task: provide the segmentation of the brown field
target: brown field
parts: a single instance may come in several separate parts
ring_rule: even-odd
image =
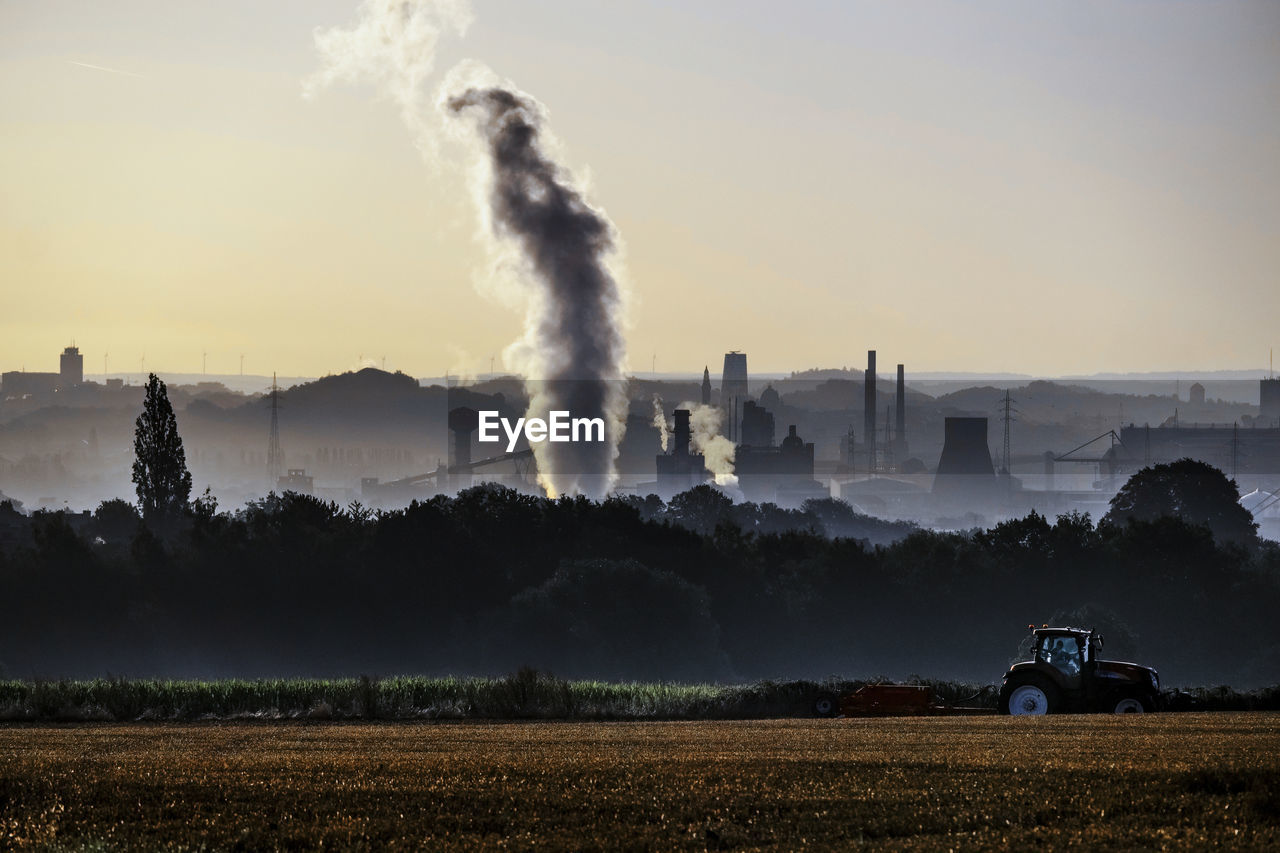
[[[650,723],[194,724],[20,725],[0,728],[0,849],[364,849],[406,848],[692,849],[759,848],[994,849],[1005,848],[1152,849],[1224,847],[1280,850],[1280,713],[1020,718],[999,717]]]

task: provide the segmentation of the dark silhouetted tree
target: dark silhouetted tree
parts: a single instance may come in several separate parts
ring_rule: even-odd
[[[139,513],[133,505],[122,499],[116,498],[102,502],[94,513],[92,529],[94,534],[107,543],[128,543],[137,532],[140,519]]]
[[[729,518],[733,507],[732,499],[710,485],[703,484],[676,495],[670,501],[667,508],[668,518],[677,524],[704,535],[714,531],[718,523]]]
[[[1190,524],[1207,526],[1219,542],[1250,544],[1256,543],[1257,525],[1249,512],[1240,505],[1237,486],[1220,470],[1204,462],[1185,458],[1174,462],[1152,466],[1135,473],[1112,499],[1104,521],[1121,526],[1129,521],[1153,521],[1162,517],[1177,517]]]
[[[1086,603],[1073,609],[1063,609],[1056,611],[1050,619],[1050,624],[1061,626],[1070,626],[1095,630],[1104,637],[1104,649],[1100,657],[1113,660],[1132,661],[1140,660],[1139,637],[1127,623],[1114,611],[1097,603]]]
[[[168,400],[166,386],[155,374],[150,374],[146,389],[143,410],[137,419],[135,433],[135,457],[132,474],[143,518],[149,522],[170,521],[180,516],[185,509],[192,487],[192,480],[185,461],[185,454],[172,407]]]

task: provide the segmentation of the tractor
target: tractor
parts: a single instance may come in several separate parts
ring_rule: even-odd
[[[1104,638],[1095,631],[1068,627],[1045,627],[1028,626],[1033,636],[1032,659],[1013,664],[1003,677],[998,709],[1001,714],[1024,715],[1082,712],[1142,713],[1158,710],[1159,680],[1156,670],[1133,663],[1104,660],[1099,657]]]
[[[1132,663],[1103,660],[1099,657],[1104,638],[1094,630],[1028,625],[1032,633],[1032,659],[1013,664],[1004,676],[996,709],[991,708],[984,698],[992,687],[954,703],[940,702],[929,686],[869,683],[844,696],[824,691],[814,698],[811,708],[815,716],[826,717],[1007,714],[1018,715],[1083,712],[1142,713],[1157,711],[1159,696],[1159,677],[1155,669]],[[975,699],[983,704],[970,705]]]

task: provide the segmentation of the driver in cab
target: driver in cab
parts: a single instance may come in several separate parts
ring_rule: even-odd
[[[1078,643],[1075,638],[1058,637],[1054,639],[1046,656],[1047,662],[1054,666],[1067,675],[1072,676],[1079,674],[1081,667]]]

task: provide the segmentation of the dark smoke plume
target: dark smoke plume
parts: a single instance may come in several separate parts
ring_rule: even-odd
[[[609,267],[618,240],[609,219],[589,206],[566,172],[548,155],[543,113],[535,100],[513,89],[482,65],[465,59],[447,74],[434,100],[440,111],[429,109],[423,86],[434,68],[437,48],[444,35],[463,35],[473,19],[469,0],[361,0],[356,19],[348,26],[316,31],[315,41],[323,66],[303,83],[309,98],[335,82],[371,82],[398,107],[426,160],[437,168],[444,164],[439,139],[460,135],[481,168],[477,171],[480,210],[493,268],[484,288],[525,307],[524,335],[504,351],[504,365],[524,375],[530,398],[529,417],[545,417],[548,411],[569,411],[574,418],[603,418],[606,441],[593,444],[535,443],[541,481],[551,494],[605,495],[616,480],[615,459],[625,425],[623,294]],[[452,133],[460,128],[448,120],[441,126],[441,115],[474,117],[479,135]]]
[[[451,113],[473,115],[486,148],[490,168],[488,194],[491,227],[499,241],[512,241],[519,247],[524,277],[533,279],[539,292],[533,295],[529,344],[536,352],[537,372],[530,373],[530,416],[544,417],[549,410],[568,410],[574,417],[604,418],[607,438],[603,443],[543,443],[537,446],[539,467],[544,484],[552,494],[581,493],[596,496],[606,493],[615,479],[614,459],[624,426],[625,396],[622,385],[626,349],[621,330],[621,293],[606,261],[616,247],[613,227],[605,216],[588,205],[564,171],[545,152],[541,141],[543,116],[535,101],[501,87],[471,88],[445,101]]]

